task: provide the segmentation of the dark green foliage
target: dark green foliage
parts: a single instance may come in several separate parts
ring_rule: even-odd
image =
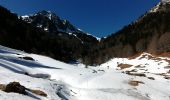
[[[102,39],[99,45],[90,53],[86,59],[86,62],[89,64],[100,64],[105,62],[114,57],[128,57],[134,55],[138,53],[145,52],[153,53],[158,54],[156,53],[170,52],[170,12],[168,11],[158,11],[160,12],[153,13],[149,13],[140,18],[138,21],[129,25],[124,27],[124,28],[117,32],[109,36],[105,39]]]
[[[64,61],[67,62],[74,60],[74,61],[78,59],[84,57],[82,56],[86,55],[89,50],[90,46],[91,46],[95,45],[97,40],[89,39],[83,38],[88,41],[83,43],[82,42],[82,41],[74,36],[64,33],[58,32],[57,34],[55,33],[49,33],[35,27],[30,24],[28,24],[25,22],[19,19],[18,19],[17,15],[11,13],[6,9],[2,7],[0,7],[0,44],[6,46],[17,49],[26,51],[27,52],[41,54],[49,56],[58,60]],[[94,44],[93,42],[94,40]]]

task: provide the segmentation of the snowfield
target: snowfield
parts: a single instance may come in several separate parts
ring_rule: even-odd
[[[80,63],[78,64],[68,64],[55,60],[51,58],[39,55],[33,54],[29,54],[22,51],[11,49],[6,47],[0,46],[0,84],[7,84],[14,81],[18,82],[22,85],[28,88],[32,89],[36,89],[44,91],[47,95],[47,97],[43,97],[30,92],[29,91],[29,95],[25,95],[14,93],[7,93],[0,90],[0,100],[170,100],[170,58],[166,57],[157,57],[147,53],[143,53],[137,57],[131,58],[114,58],[107,62],[99,66],[88,66],[86,69],[86,66]],[[25,59],[25,57],[33,58],[33,60]]]

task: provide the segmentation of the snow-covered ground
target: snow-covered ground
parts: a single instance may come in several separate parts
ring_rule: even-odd
[[[170,58],[162,57],[156,57],[149,54],[145,53],[135,58],[114,58],[107,62],[99,66],[86,66],[82,64],[68,64],[55,60],[51,58],[39,55],[34,54],[30,54],[20,51],[0,46],[0,84],[7,84],[14,81],[20,82],[20,84],[28,88],[32,89],[36,89],[44,91],[47,95],[47,97],[42,97],[34,94],[28,96],[15,93],[7,93],[0,90],[0,100],[35,100],[39,99],[44,100],[170,100],[170,80],[167,79],[170,78]],[[35,60],[27,60],[22,58],[24,57],[30,57]],[[140,82],[137,84],[133,85],[132,82]],[[143,76],[139,76],[140,73]]]

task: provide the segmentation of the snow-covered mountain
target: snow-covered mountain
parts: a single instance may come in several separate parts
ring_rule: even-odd
[[[114,58],[107,62],[98,66],[86,66],[82,64],[68,64],[55,60],[51,58],[39,55],[26,53],[22,51],[11,49],[6,47],[0,46],[0,99],[3,100],[50,100],[114,100],[169,100],[170,98],[170,79],[170,66],[170,58],[168,57],[155,56],[147,53],[143,53],[139,55],[129,58]],[[18,82],[23,86],[30,89],[39,90],[43,91],[47,96],[38,95],[30,90],[26,90],[26,95],[16,93],[12,92],[8,93],[1,89],[5,88],[5,84],[6,85],[13,81]]]
[[[8,10],[5,8],[0,6],[0,34],[0,44],[6,46],[17,49],[26,51],[27,52],[42,54],[48,56],[58,60],[67,62],[74,61],[81,59],[87,55],[87,53],[91,51],[90,47],[93,47],[97,45],[99,41],[93,36],[89,34],[81,32],[80,29],[77,29],[73,26],[67,21],[62,20],[54,14],[45,11],[32,15],[32,17],[27,16],[23,17],[26,21],[20,20],[23,18],[17,16],[16,14],[12,13]],[[58,27],[60,27],[60,31],[59,32]],[[59,26],[58,23],[62,23]],[[44,31],[45,28],[48,31]],[[67,33],[71,31],[72,33]],[[50,31],[52,32],[47,32]]]
[[[162,3],[170,3],[170,0],[161,0]]]
[[[158,4],[149,11],[149,13],[154,13],[160,11],[170,11],[170,0],[161,0]]]
[[[95,38],[98,39],[97,37],[93,36],[92,35],[85,32],[78,28],[77,28],[73,25],[67,20],[64,20],[62,19],[54,13],[50,11],[46,11],[45,10],[41,11],[35,14],[32,14],[19,17],[26,22],[29,23],[30,23],[35,26],[44,30],[45,31],[49,32],[50,33],[56,34],[61,33],[65,33],[76,36],[79,38],[80,38],[79,35],[83,35],[87,37],[91,36],[91,38]]]
[[[61,32],[70,33],[79,32],[81,31],[74,27],[72,24],[71,25],[69,21],[60,19],[60,17],[59,17],[55,14],[49,11],[42,11],[35,14],[31,15],[29,15],[21,16],[23,20],[27,22],[28,23],[33,23],[36,27],[43,28],[45,31],[50,32],[59,32],[57,31]]]

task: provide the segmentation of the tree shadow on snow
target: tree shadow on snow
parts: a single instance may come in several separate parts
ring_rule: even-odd
[[[56,69],[61,69],[63,68],[58,68],[54,67],[46,66],[33,61],[28,61],[14,58],[4,58],[5,60],[18,64],[28,67],[33,68],[43,68]]]

